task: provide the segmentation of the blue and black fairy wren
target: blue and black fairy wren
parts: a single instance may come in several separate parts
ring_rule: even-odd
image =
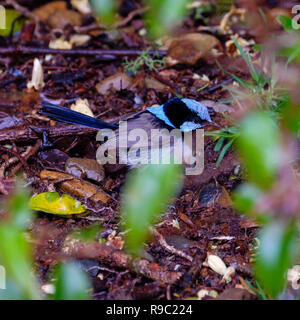
[[[139,148],[148,148],[148,140],[153,139],[153,134],[151,137],[151,131],[160,133],[159,130],[166,129],[166,133],[176,129],[181,135],[177,137],[181,144],[183,143],[183,133],[192,132],[209,124],[216,125],[211,119],[210,114],[214,114],[213,109],[207,107],[199,102],[192,99],[178,98],[174,98],[159,106],[153,106],[126,119],[126,130],[127,136],[133,129],[142,129],[147,134],[143,136],[145,141],[139,141]],[[102,145],[111,146],[106,149],[114,148],[118,145],[117,140],[124,139],[124,131],[121,131],[121,124],[117,125],[99,120],[63,107],[46,102],[42,102],[42,106],[41,113],[54,119],[60,121],[89,127],[97,129],[110,129],[114,134]],[[131,165],[135,164],[130,161],[119,158],[119,163]],[[134,143],[128,141],[126,135],[126,149],[129,149]],[[146,151],[146,157],[149,157],[149,151]],[[140,164],[146,163],[142,161]]]

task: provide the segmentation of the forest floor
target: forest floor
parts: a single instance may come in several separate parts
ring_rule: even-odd
[[[235,48],[230,45],[233,33],[245,42],[244,48],[250,52],[254,62],[257,54],[250,49],[257,39],[243,25],[240,14],[234,14],[237,24],[231,23],[226,32],[217,34],[222,18],[212,17],[209,26],[203,26],[203,21],[190,15],[176,32],[180,34],[205,33],[202,40],[197,37],[191,41],[193,47],[199,41],[202,46],[208,34],[216,40],[215,48],[210,47],[200,59],[190,50],[173,53],[178,60],[175,65],[167,61],[171,56],[166,43],[161,49],[163,55],[155,58],[161,61],[167,56],[166,63],[156,64],[153,71],[143,64],[135,74],[127,63],[137,58],[140,52],[156,45],[145,39],[144,24],[140,14],[130,15],[126,11],[119,27],[111,31],[91,27],[94,23],[93,19],[85,18],[81,27],[72,26],[73,17],[65,17],[69,22],[59,32],[60,26],[50,25],[42,21],[38,32],[33,33],[35,23],[29,23],[14,37],[0,37],[0,108],[0,127],[1,161],[0,176],[1,192],[4,199],[11,193],[17,172],[23,170],[33,194],[51,191],[69,194],[87,205],[91,213],[82,217],[66,218],[39,212],[30,227],[35,247],[35,268],[42,284],[48,283],[50,272],[58,262],[73,257],[89,275],[93,283],[93,299],[195,299],[201,290],[215,291],[221,299],[257,299],[246,282],[254,283],[251,264],[258,224],[234,210],[229,194],[241,183],[239,158],[230,149],[218,167],[215,167],[220,152],[214,151],[215,143],[209,136],[205,137],[205,166],[203,175],[191,181],[187,179],[181,194],[163,216],[155,227],[155,236],[148,244],[137,268],[124,261],[123,241],[119,226],[119,210],[121,191],[128,171],[105,172],[105,177],[101,177],[90,167],[91,177],[77,177],[78,185],[67,185],[70,177],[63,174],[72,174],[65,164],[68,158],[95,159],[98,146],[95,130],[56,122],[39,114],[41,101],[47,101],[68,107],[78,99],[87,99],[90,109],[96,117],[106,121],[114,121],[125,115],[133,114],[155,104],[162,104],[175,95],[200,101],[205,101],[216,110],[213,120],[223,126],[227,123],[221,112],[232,114],[235,109],[233,105],[224,105],[220,99],[230,98],[229,92],[219,84],[235,85],[230,77],[220,70],[215,61],[217,56],[219,63],[227,70],[244,79],[248,78],[248,69]],[[71,230],[83,229],[95,223],[102,226],[101,240],[94,249],[71,253],[65,248]],[[62,36],[68,40],[75,33],[89,35],[87,42],[64,53],[58,49],[49,49],[49,40]],[[210,268],[205,262],[208,255],[216,255],[235,270],[230,279],[224,280],[222,275]],[[31,80],[34,58],[41,60],[44,73],[44,85],[41,90],[28,89],[27,84]],[[84,183],[90,183],[107,196],[102,201],[92,196],[79,196]],[[98,54],[92,50],[112,50],[106,54]],[[203,299],[212,299],[215,293],[211,292]],[[189,63],[185,63],[182,55],[189,55]],[[126,50],[131,50],[131,56],[126,55]],[[102,250],[104,241],[107,251]],[[39,53],[36,48],[46,50]],[[152,59],[149,52],[146,59]]]

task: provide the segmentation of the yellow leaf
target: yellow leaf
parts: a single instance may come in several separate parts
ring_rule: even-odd
[[[64,193],[61,197],[57,192],[46,192],[35,195],[30,199],[29,204],[32,210],[41,211],[48,213],[54,214],[65,215],[71,215],[84,213],[86,210],[85,206],[81,205],[81,203],[70,196]]]

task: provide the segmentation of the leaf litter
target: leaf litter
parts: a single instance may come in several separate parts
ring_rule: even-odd
[[[171,284],[171,297],[181,299],[191,298],[212,299],[216,296],[226,299],[231,298],[256,299],[247,290],[244,279],[252,279],[250,264],[252,244],[258,225],[251,221],[246,223],[233,209],[228,195],[240,182],[240,176],[233,173],[239,162],[233,151],[229,150],[220,165],[216,167],[218,153],[214,151],[214,144],[209,138],[205,138],[205,171],[201,176],[185,181],[184,190],[154,228],[154,236],[147,246],[143,257],[136,259],[124,252],[121,245],[124,235],[119,233],[119,206],[120,196],[127,172],[123,169],[116,172],[105,172],[93,163],[97,148],[94,131],[56,123],[52,120],[34,116],[33,111],[38,112],[41,100],[47,99],[108,121],[115,121],[155,104],[160,104],[171,98],[173,94],[209,102],[209,106],[215,109],[214,122],[225,124],[222,112],[231,113],[231,106],[218,103],[219,99],[228,97],[221,86],[211,91],[205,90],[228,80],[228,76],[220,71],[214,60],[216,56],[226,60],[230,68],[234,58],[224,52],[221,45],[231,40],[231,29],[226,25],[231,17],[221,23],[225,35],[221,36],[195,33],[199,27],[192,17],[187,17],[185,23],[187,36],[183,36],[169,42],[166,65],[157,64],[158,69],[150,70],[143,64],[136,74],[125,74],[124,61],[134,60],[137,56],[115,55],[68,55],[53,51],[52,55],[37,54],[35,59],[26,54],[21,56],[5,55],[0,59],[1,69],[5,58],[4,73],[0,74],[0,113],[1,119],[0,144],[8,144],[27,162],[26,173],[34,193],[42,195],[49,191],[72,196],[91,212],[88,216],[65,219],[40,213],[31,227],[36,242],[35,259],[36,269],[43,284],[47,284],[49,272],[63,256],[77,259],[82,262],[99,268],[91,277],[94,285],[93,298],[98,299],[166,299],[166,287]],[[120,38],[110,38],[100,29],[90,28],[84,17],[90,14],[88,4],[83,1],[72,1],[73,9],[67,9],[64,1],[56,1],[34,10],[38,19],[44,22],[48,31],[28,36],[28,27],[23,27],[20,38],[29,39],[25,45],[53,42],[49,48],[72,50],[72,46],[82,46],[85,50],[104,49],[133,49],[145,52],[151,43],[136,31],[143,29],[143,21],[137,16],[119,28]],[[101,225],[102,230],[97,243],[88,243],[69,241],[68,236],[71,230],[87,228],[94,223]],[[11,177],[6,176],[21,160],[17,157],[14,161],[4,167],[0,181],[0,191],[4,197],[11,191]],[[1,148],[2,163],[6,163],[13,154]],[[22,76],[8,72],[7,67],[13,67],[22,71]],[[53,40],[52,29],[60,29],[60,37]],[[182,42],[191,48],[189,57],[182,49]],[[34,141],[38,141],[44,149],[34,150]],[[7,47],[12,46],[11,39],[3,38]],[[83,34],[77,33],[78,28],[85,28]],[[143,103],[135,104],[137,95]],[[27,87],[32,87],[39,92],[28,91]],[[240,74],[247,73],[246,68],[241,68]],[[112,241],[111,234],[117,234]],[[205,264],[207,257],[210,262]]]

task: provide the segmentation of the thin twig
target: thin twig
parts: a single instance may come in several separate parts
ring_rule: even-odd
[[[18,153],[10,149],[6,148],[2,146],[0,146],[0,150],[6,153],[9,153],[13,155],[14,156],[19,159],[19,160],[22,164],[26,172],[27,173],[31,172],[30,171],[28,164],[27,164],[25,159]]]
[[[155,229],[152,227],[150,227],[150,230],[153,235],[158,238],[159,243],[164,249],[173,254],[181,257],[191,262],[193,261],[193,258],[182,251],[175,248],[167,243],[163,236]]]
[[[39,20],[38,16],[25,7],[24,7],[14,0],[6,0],[5,3],[11,6],[17,11],[19,12],[24,16],[35,21],[35,26],[34,33],[37,38],[41,37],[40,36],[39,29],[40,18]]]
[[[19,53],[24,54],[39,54],[43,55],[50,54],[73,55],[94,56],[100,56],[109,58],[109,56],[136,56],[141,54],[144,52],[143,50],[125,49],[124,50],[120,49],[113,49],[109,50],[97,49],[94,50],[90,49],[58,49],[44,48],[25,46],[11,46],[13,47],[0,48],[0,54],[4,55],[19,54]],[[166,55],[167,52],[163,50],[149,50],[147,53],[151,55]]]
[[[134,17],[147,11],[148,9],[149,11],[149,7],[145,7],[143,8],[139,8],[135,10],[130,12],[126,18],[121,21],[116,23],[115,26],[117,28],[123,27],[129,23]]]
[[[26,161],[38,152],[39,149],[41,145],[41,140],[38,140],[34,146],[30,146],[22,155],[22,156],[24,159]],[[11,176],[15,173],[21,168],[22,164],[23,163],[20,163],[14,167],[10,173],[10,177]]]

